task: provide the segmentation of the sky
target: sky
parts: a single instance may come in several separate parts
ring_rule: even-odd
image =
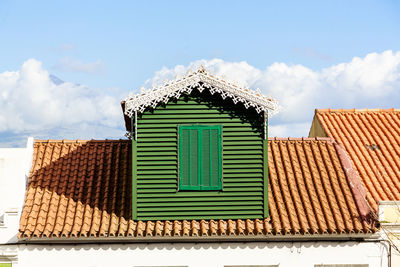
[[[263,93],[276,99],[280,105],[280,112],[270,119],[269,136],[307,136],[315,108],[400,108],[400,1],[146,1],[20,1],[0,0],[0,147],[24,147],[28,136],[40,139],[124,139],[124,126],[120,102],[132,92],[137,93],[141,87],[149,87],[203,65],[209,72],[254,89],[259,88]]]

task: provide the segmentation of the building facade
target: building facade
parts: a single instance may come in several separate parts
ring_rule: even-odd
[[[129,140],[34,140],[31,165],[16,241],[2,243],[0,250],[10,256],[0,258],[0,263],[15,266],[199,266],[357,266],[388,266],[389,247],[378,233],[376,213],[366,200],[367,193],[343,146],[330,137],[302,138],[268,138],[268,114],[273,113],[277,105],[275,101],[249,89],[245,89],[208,74],[204,68],[139,95],[131,95],[122,103]],[[12,260],[9,251],[14,251]]]
[[[392,263],[394,267],[400,265],[400,251],[399,247],[400,241],[399,235],[400,229],[400,208],[398,204],[400,200],[400,133],[399,129],[400,123],[400,109],[316,109],[309,136],[311,137],[320,136],[333,138],[344,147],[350,158],[366,190],[366,198],[370,207],[374,210],[381,227],[380,233],[383,239],[387,240],[392,246]]]

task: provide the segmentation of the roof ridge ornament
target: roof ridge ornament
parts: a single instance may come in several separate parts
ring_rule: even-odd
[[[201,64],[198,69],[197,72],[202,73],[206,73],[207,75],[207,72],[204,66]]]
[[[235,104],[242,103],[247,108],[254,108],[258,113],[265,112],[269,115],[275,114],[278,110],[278,102],[274,99],[261,94],[260,89],[254,90],[242,87],[236,84],[209,74],[203,65],[200,65],[196,71],[188,71],[185,75],[178,79],[166,81],[163,84],[148,90],[143,90],[138,94],[131,93],[125,100],[125,115],[132,117],[135,112],[143,112],[147,107],[151,107],[155,108],[159,103],[166,103],[172,98],[178,98],[184,93],[190,93],[195,89],[201,92],[208,90],[212,95],[216,93],[220,95],[223,99],[230,98]]]

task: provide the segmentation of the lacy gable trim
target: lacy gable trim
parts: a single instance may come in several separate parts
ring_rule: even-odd
[[[258,92],[248,89],[240,87],[232,83],[222,80],[207,73],[204,68],[200,68],[200,69],[179,79],[168,82],[160,86],[141,94],[130,94],[125,101],[125,115],[132,117],[135,112],[142,112],[148,107],[154,108],[160,103],[166,103],[173,98],[178,98],[184,93],[190,93],[194,90],[198,90],[200,92],[207,90],[212,94],[218,93],[224,99],[228,98],[232,99],[235,104],[239,103],[243,103],[246,109],[253,108],[259,113],[264,112],[271,116],[278,111],[278,104],[276,100],[265,96]]]

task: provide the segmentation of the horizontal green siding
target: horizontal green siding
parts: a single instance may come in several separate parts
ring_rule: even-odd
[[[139,116],[137,128],[137,203],[134,203],[137,211],[137,219],[145,220],[214,219],[263,218],[264,189],[263,166],[263,140],[260,128],[261,114],[234,105],[226,101],[218,100],[219,96],[205,96],[196,94],[189,97],[183,96],[178,101],[174,101],[150,111],[146,111]],[[222,125],[223,189],[219,191],[178,191],[178,125],[195,125],[193,124],[212,125]]]

